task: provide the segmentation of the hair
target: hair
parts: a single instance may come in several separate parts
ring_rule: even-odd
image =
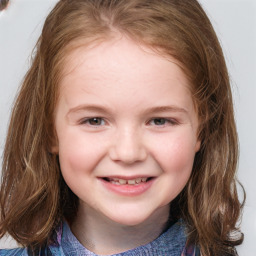
[[[243,235],[237,226],[243,204],[238,199],[236,174],[238,155],[238,143],[229,77],[221,47],[210,21],[199,3],[195,0],[79,0],[73,1],[63,0],[58,2],[47,18],[36,46],[32,64],[25,77],[13,107],[3,156],[2,177],[0,200],[1,211],[0,220],[0,238],[7,232],[21,245],[34,248],[49,243],[52,232],[64,217],[71,224],[77,213],[78,200],[65,183],[61,174],[57,155],[51,152],[51,145],[56,139],[54,120],[55,107],[58,100],[58,85],[61,78],[67,56],[73,49],[96,42],[110,39],[118,33],[127,36],[140,44],[146,45],[165,56],[172,56],[178,61],[189,80],[191,93],[199,119],[198,137],[201,142],[201,149],[196,153],[191,177],[183,190],[171,204],[169,217],[175,220],[182,217],[187,225],[188,241],[199,246],[203,255],[235,255],[235,246],[242,243]]]
[[[0,11],[4,10],[8,5],[9,0],[0,0]]]

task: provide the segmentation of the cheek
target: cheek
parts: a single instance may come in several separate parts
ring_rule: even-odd
[[[77,133],[71,133],[59,139],[59,157],[61,169],[62,173],[74,173],[77,175],[90,172],[97,164],[103,153],[103,147],[99,147],[98,143],[95,143],[88,138],[80,135],[76,132]]]
[[[89,189],[90,187],[88,183],[93,172],[99,161],[101,155],[102,147],[100,152],[100,149],[97,144],[93,143],[89,140],[84,138],[76,133],[71,136],[65,136],[60,139],[59,148],[59,159],[61,172],[64,179],[69,188],[79,197],[81,192],[86,193],[90,193]],[[96,151],[99,154],[95,154]]]
[[[194,160],[195,152],[195,140],[190,136],[180,135],[182,136],[177,136],[168,140],[162,141],[162,147],[158,146],[155,151],[155,158],[162,170],[164,175],[164,182],[166,190],[166,195],[169,195],[166,201],[173,200],[182,190],[188,181],[191,174]]]
[[[164,169],[168,171],[169,170],[175,172],[175,171],[179,172],[183,170],[191,169],[192,167],[195,154],[195,147],[196,143],[195,139],[191,138],[191,136],[182,135],[180,136],[175,136],[175,138],[166,139],[161,142],[163,143],[158,143],[157,149],[156,147],[155,150],[155,155],[156,159],[159,159],[159,162],[162,163]]]
[[[161,185],[161,189],[162,197],[161,205],[163,206],[171,202],[180,193],[187,183],[191,174],[194,160],[195,152],[195,144],[191,142],[190,138],[182,136],[174,139],[170,140],[171,142],[163,144],[162,150],[159,149],[155,155],[155,158],[163,171],[163,175],[161,181],[159,179],[159,185]]]

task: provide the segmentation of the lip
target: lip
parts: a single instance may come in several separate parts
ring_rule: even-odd
[[[155,180],[155,177],[151,177],[151,179],[146,182],[141,182],[140,184],[134,185],[127,185],[129,184],[121,185],[114,184],[110,182],[109,182],[102,178],[99,178],[100,181],[105,188],[110,191],[123,196],[138,196],[144,193],[148,190],[149,190]],[[138,178],[150,178],[147,176],[136,176],[128,177],[120,176],[117,176],[113,177],[107,177],[110,178],[117,178],[121,179],[130,180]]]

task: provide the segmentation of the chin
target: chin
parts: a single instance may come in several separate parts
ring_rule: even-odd
[[[145,220],[137,219],[125,219],[127,220],[123,220],[119,221],[119,224],[126,226],[137,226],[143,223]]]
[[[110,219],[114,222],[121,225],[126,226],[137,226],[144,223],[148,220],[149,220],[151,215],[149,214],[138,214],[137,212],[132,214],[128,210],[128,212],[121,214],[118,216],[109,216],[109,220]],[[130,214],[127,214],[128,213]]]

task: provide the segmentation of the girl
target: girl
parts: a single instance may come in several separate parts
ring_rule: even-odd
[[[58,2],[47,18],[37,45],[33,63],[25,78],[14,106],[3,158],[3,175],[0,198],[1,208],[0,237],[8,233],[25,248],[9,250],[0,250],[0,255],[171,255],[204,255],[211,256],[236,255],[235,246],[242,243],[243,237],[236,225],[241,212],[241,205],[238,200],[235,177],[238,154],[236,133],[229,80],[224,58],[218,41],[208,18],[196,0],[63,0]]]

